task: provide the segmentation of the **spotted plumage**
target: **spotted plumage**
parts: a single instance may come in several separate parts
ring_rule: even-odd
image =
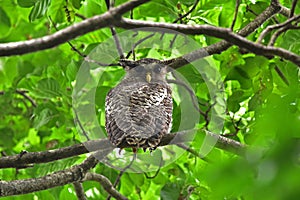
[[[154,59],[143,59],[138,61],[123,61],[122,64],[126,71],[126,74],[124,78],[116,87],[109,91],[107,95],[105,104],[106,108],[106,129],[109,138],[112,144],[118,146],[122,144],[129,145],[134,148],[150,148],[151,151],[156,148],[160,142],[163,135],[169,132],[171,128],[172,114],[172,108],[173,104],[172,99],[172,92],[170,87],[166,81],[167,66],[158,60]]]

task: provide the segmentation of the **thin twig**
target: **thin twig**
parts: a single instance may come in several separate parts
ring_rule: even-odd
[[[272,35],[270,40],[268,44],[268,46],[274,46],[275,43],[277,39],[281,34],[286,32],[287,30],[292,29],[290,30],[295,29],[293,30],[298,29],[300,29],[300,27],[291,25],[287,26],[285,26],[279,29]]]
[[[115,187],[118,185],[122,176],[126,171],[128,169],[131,167],[133,163],[136,159],[136,152],[135,154],[134,152],[133,157],[130,163],[125,167],[123,167],[125,168],[121,170],[118,176],[113,185]]]
[[[284,83],[288,86],[289,86],[289,82],[285,75],[283,73],[277,65],[276,64],[275,68],[274,68],[277,73]]]
[[[67,42],[73,51],[74,51],[79,55],[84,58],[84,60],[88,62],[97,64],[98,65],[103,67],[106,66],[119,66],[119,64],[115,63],[108,64],[97,61],[92,59],[88,56],[85,54],[84,54],[77,49],[70,41],[67,41]],[[56,31],[59,31],[56,26],[51,17],[49,15],[49,18],[54,27]]]
[[[144,175],[145,175],[147,179],[154,179],[158,174],[159,173],[163,163],[163,159],[161,155],[161,158],[158,170],[156,170],[155,174],[152,176],[148,176],[148,175],[145,171]]]
[[[113,36],[116,46],[116,48],[117,48],[120,59],[124,59],[125,58],[124,56],[122,47],[119,39],[117,35],[117,33],[114,27],[110,27],[111,32]]]
[[[114,188],[116,188],[116,187],[119,183],[123,174],[125,173],[125,171],[131,167],[133,163],[136,159],[136,152],[135,154],[134,152],[133,157],[130,163],[125,167],[123,167],[125,168],[121,170],[113,185]],[[112,195],[110,194],[107,198],[107,200],[110,200]]]
[[[172,24],[161,22],[152,22],[146,21],[125,19],[123,18],[117,26],[127,29],[136,28],[146,27],[163,28],[167,31],[178,31],[185,34],[196,35],[200,34],[204,34],[224,39],[230,43],[246,49],[258,55],[268,56],[272,56],[276,55],[280,57],[290,61],[300,67],[300,56],[292,52],[282,48],[265,46],[251,41],[239,34],[234,33],[229,29],[221,28],[217,27],[213,27],[209,25],[190,25],[176,24]],[[200,57],[197,51],[202,51],[206,52],[206,57],[209,52],[203,51],[209,47],[199,49],[185,55],[184,55],[191,62]],[[148,31],[162,31],[155,29],[147,30]],[[183,58],[181,56],[180,60]],[[190,57],[191,55],[194,57]],[[194,54],[197,53],[197,55]]]
[[[298,0],[293,0],[292,5],[290,11],[289,18],[291,18],[294,14],[294,13]]]
[[[128,200],[128,198],[127,198],[117,191],[108,178],[100,174],[92,173],[88,172],[88,174],[87,172],[84,178],[84,181],[89,180],[91,180],[99,182],[100,184],[105,190],[108,194],[112,196],[118,200]]]
[[[217,101],[215,100],[213,104],[212,102],[212,104],[208,106],[208,108],[205,112],[205,113],[204,117],[206,122],[204,126],[207,130],[210,121],[209,114],[209,113],[213,107],[215,104],[216,106]]]
[[[76,125],[77,123],[82,133],[85,137],[87,140],[88,142],[90,139],[88,135],[88,132],[86,132],[80,120],[79,119],[78,114],[75,108],[73,108],[73,111],[75,115],[75,119],[74,120]]]
[[[114,66],[120,66],[120,64],[118,63],[109,63],[111,64],[104,63],[91,59],[87,56],[83,59],[88,62],[97,64],[98,65],[103,67]]]
[[[184,87],[188,92],[189,93],[192,100],[193,105],[196,110],[202,115],[204,116],[205,114],[206,113],[201,110],[200,109],[197,102],[198,102],[195,96],[194,91],[190,88],[183,82],[178,79],[176,80],[172,80],[168,79],[167,82],[169,83],[173,83]]]
[[[75,17],[76,16],[82,19],[83,20],[87,19],[88,18],[83,15],[79,13],[75,13]]]
[[[238,11],[240,3],[240,0],[236,0],[235,9],[234,17],[231,25],[230,29],[233,31],[235,23],[236,23],[236,20],[238,15]]]
[[[133,45],[131,48],[131,52],[130,50],[126,56],[126,60],[127,59],[130,57],[131,53],[134,53],[134,50],[137,46],[145,41],[150,38],[154,36],[155,34],[156,33],[151,33],[153,34],[150,34],[147,36],[139,40],[135,43]]]
[[[169,48],[172,49],[176,39],[178,35],[179,34],[175,34],[173,38],[170,42]]]
[[[202,155],[198,152],[196,150],[192,149],[184,144],[177,144],[177,146],[187,151],[197,157],[207,162],[212,163],[212,161],[207,158],[206,157]]]
[[[35,101],[31,97],[26,94],[27,93],[29,92],[26,90],[21,90],[17,89],[15,92],[18,94],[19,94],[29,101],[32,105],[34,107],[38,106],[37,105]],[[4,95],[5,93],[4,91],[0,91],[0,95]]]
[[[275,29],[279,29],[280,28],[285,27],[291,24],[291,23],[300,19],[300,15],[296,15],[296,16],[290,18],[284,22],[279,24],[274,24],[276,25],[269,26],[264,30],[262,32],[257,40],[258,43],[262,43],[263,38],[270,32]]]
[[[114,39],[115,43],[120,59],[124,59],[125,58],[123,53],[123,49],[119,39],[117,35],[117,33],[114,27],[112,26],[111,25],[110,30]],[[114,7],[114,1],[112,0],[113,1],[107,0],[105,0],[106,6],[107,6],[107,10],[109,10]]]
[[[22,90],[16,90],[16,93],[20,94],[22,96],[26,99],[31,103],[33,107],[36,107],[37,105],[35,101],[29,96],[27,95],[28,91]]]
[[[192,8],[186,13],[175,20],[174,19],[173,23],[177,23],[177,22],[182,20],[182,19],[186,17],[191,13],[192,13],[192,12],[196,7],[199,2],[199,0],[195,0],[195,1]]]

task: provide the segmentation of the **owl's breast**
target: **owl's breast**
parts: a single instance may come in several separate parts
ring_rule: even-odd
[[[172,118],[172,95],[170,86],[166,84],[156,83],[152,83],[146,84],[137,82],[139,83],[128,85],[119,85],[108,93],[106,100],[106,127],[109,137],[114,138],[117,134],[121,139],[117,140],[120,144],[123,140],[128,140],[133,145],[139,141],[143,141],[143,143],[147,143],[147,141],[152,141],[152,144],[148,144],[146,145],[154,146],[158,145],[160,138],[170,130]],[[117,144],[116,139],[112,139],[113,143]]]

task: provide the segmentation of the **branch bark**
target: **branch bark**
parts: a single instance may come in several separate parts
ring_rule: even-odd
[[[250,51],[259,55],[267,56],[271,56],[276,55],[281,57],[292,62],[300,67],[300,56],[282,48],[278,48],[269,46],[265,46],[248,40],[242,36],[231,31],[230,29],[217,27],[208,25],[192,25],[174,24],[159,22],[153,22],[137,20],[125,19],[124,18],[118,22],[117,22],[116,26],[126,29],[141,28],[146,27],[153,28],[147,31],[152,31],[161,32],[161,29],[152,29],[155,28],[165,28],[162,30],[168,32],[177,31],[186,34],[193,35],[204,34],[210,36],[212,36],[223,39],[230,43],[246,49]],[[202,48],[201,50],[203,55],[208,54]],[[188,59],[185,59],[189,62],[192,62]],[[186,55],[182,57],[187,58]]]
[[[99,182],[100,184],[110,195],[118,200],[127,200],[127,198],[122,195],[114,188],[112,184],[109,180],[109,179],[102,175],[93,173],[87,173],[84,179],[85,180],[91,180]]]
[[[69,169],[58,171],[54,173],[38,178],[34,178],[22,180],[4,181],[0,181],[0,196],[9,196],[29,193],[37,191],[45,190],[51,188],[65,185],[71,183],[80,181],[84,178],[87,171],[92,168],[97,164],[97,160],[92,156],[90,156],[81,164],[73,166]]]
[[[207,56],[209,55],[218,54],[232,46],[229,42],[228,42],[224,40],[219,42],[203,48],[201,49],[196,50],[185,55],[174,59],[169,60],[170,63],[172,68],[177,68],[187,64],[188,63]],[[277,2],[279,1],[272,1],[270,6],[268,7],[251,22],[239,31],[238,30],[238,34],[244,37],[245,37],[253,32],[265,22],[277,13],[283,10],[283,7]]]
[[[86,196],[85,195],[84,189],[82,185],[82,183],[78,182],[74,182],[76,183],[73,183],[77,198],[79,199],[77,200],[87,200]]]
[[[82,144],[78,144],[68,147],[58,149],[39,152],[31,152],[10,156],[0,158],[0,168],[23,168],[31,164],[45,163],[54,161],[87,153],[96,151],[100,151],[104,156],[114,149],[116,147],[111,144],[108,139],[99,139],[85,142]],[[244,155],[246,150],[246,146],[234,140],[229,139],[225,137],[203,130],[188,130],[175,133],[168,134],[163,137],[159,146],[161,146],[191,142],[196,134],[203,136],[203,138],[206,136],[217,140],[216,147],[233,153],[239,155]],[[132,147],[121,143],[120,148],[129,148]]]
[[[252,32],[273,15],[281,10],[281,7],[277,0],[272,1],[270,6],[263,12],[252,22],[235,34],[228,29],[205,25],[194,25],[196,26],[187,25],[148,22],[126,19],[121,20],[121,15],[133,8],[147,1],[148,0],[134,0],[121,5],[115,8],[110,9],[109,11],[101,15],[84,20],[79,23],[57,32],[55,34],[48,36],[23,42],[14,42],[12,43],[0,44],[0,56],[4,56],[22,54],[50,48],[65,42],[76,37],[101,28],[114,25],[128,29],[130,28],[147,27],[152,27],[167,28],[189,34],[204,34],[224,39],[228,41],[228,42],[223,41],[205,48],[192,52],[175,60],[177,64],[183,64],[200,58],[215,53],[219,53],[234,44],[247,49],[255,53],[268,56],[272,55],[276,55],[291,61],[299,66],[300,64],[300,56],[286,50],[280,48],[268,47],[251,42],[244,38],[244,37]]]
[[[46,36],[39,38],[26,41],[15,42],[0,44],[0,56],[4,56],[19,55],[23,54],[37,51],[51,48],[64,43],[67,41],[90,32],[97,30],[101,28],[107,27],[112,25],[112,22],[120,19],[121,15],[138,6],[150,0],[133,0],[111,9],[102,15],[98,15],[88,19],[84,20],[81,22],[61,30],[51,35]]]

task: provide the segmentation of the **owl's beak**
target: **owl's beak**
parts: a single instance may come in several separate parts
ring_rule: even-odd
[[[146,74],[146,80],[149,84],[151,81],[151,74],[152,73],[148,72]]]

